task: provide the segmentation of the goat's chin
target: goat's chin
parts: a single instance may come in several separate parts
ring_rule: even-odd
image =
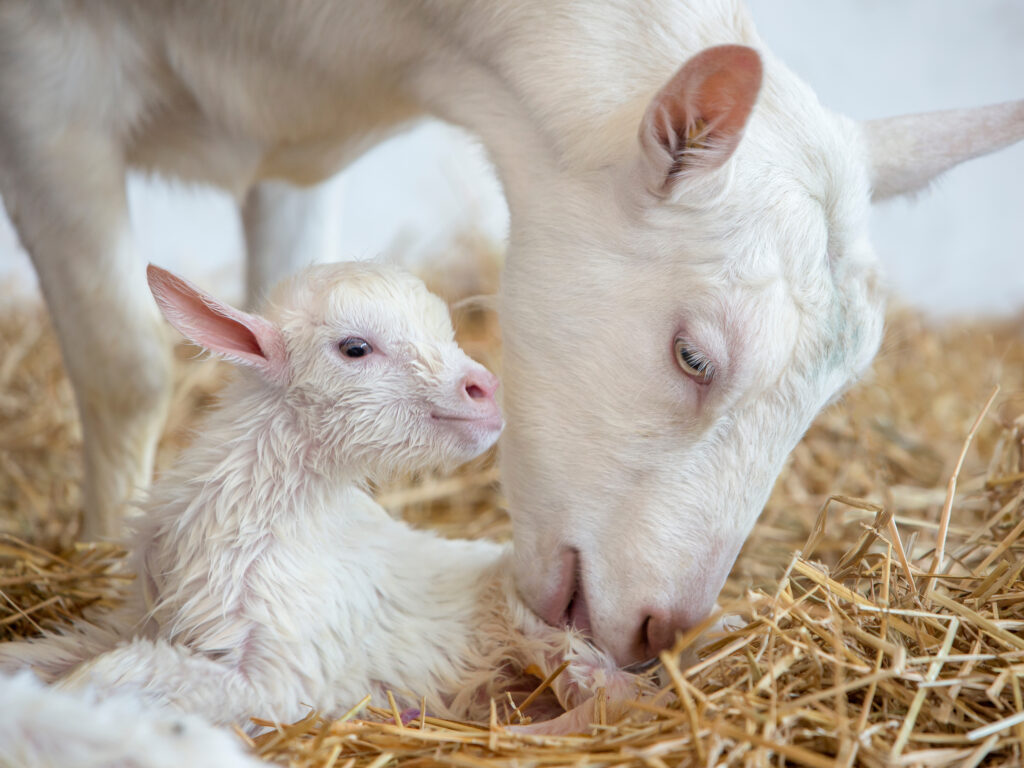
[[[446,464],[457,465],[477,457],[493,446],[497,441],[504,426],[501,419],[459,419],[430,416],[432,426],[440,442],[445,446]]]

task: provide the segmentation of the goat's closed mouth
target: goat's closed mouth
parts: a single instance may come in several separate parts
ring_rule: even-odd
[[[504,424],[503,420],[499,414],[491,414],[475,415],[460,413],[434,411],[429,415],[432,420],[444,422],[455,422],[476,425],[486,428],[493,429],[501,429]]]
[[[472,421],[483,420],[482,417],[456,413],[432,412],[430,415],[431,418],[436,420],[465,421]]]

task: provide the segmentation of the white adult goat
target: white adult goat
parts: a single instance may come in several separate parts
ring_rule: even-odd
[[[159,479],[136,525],[132,559],[137,577],[125,608],[55,635],[0,646],[0,670],[29,667],[46,682],[107,692],[131,693],[148,702],[201,716],[210,723],[245,725],[253,713],[290,723],[314,708],[328,716],[342,714],[370,692],[383,702],[389,689],[405,707],[418,705],[423,695],[430,713],[486,720],[491,700],[533,664],[548,674],[565,659],[572,663],[553,686],[560,702],[571,711],[542,726],[548,730],[580,729],[590,724],[596,687],[604,686],[617,707],[637,680],[571,630],[553,628],[534,615],[515,593],[510,550],[493,542],[446,540],[393,519],[363,491],[368,479],[466,461],[493,445],[502,429],[494,376],[458,349],[445,304],[408,273],[382,266],[350,263],[312,267],[290,280],[276,294],[265,316],[244,313],[220,302],[166,271],[150,266],[150,285],[165,315],[185,336],[247,369],[223,392],[223,403],[174,467]]]
[[[315,184],[415,117],[428,112],[479,134],[497,167],[511,211],[510,247],[502,285],[507,429],[502,474],[515,527],[518,587],[531,606],[551,622],[574,622],[624,663],[648,657],[708,612],[787,455],[819,409],[867,366],[879,343],[883,303],[866,226],[868,200],[919,189],[955,163],[1010,143],[1024,134],[1024,105],[1011,105],[860,124],[824,109],[809,88],[766,51],[739,0],[409,0],[272,2],[217,0],[140,3],[133,0],[6,0],[0,7],[0,192],[34,262],[53,315],[82,415],[86,460],[86,537],[114,531],[123,498],[149,480],[153,447],[168,397],[168,358],[129,233],[124,174],[129,165],[221,186],[243,199],[251,292],[292,269],[303,250],[292,245],[323,212],[313,193],[288,187]]]

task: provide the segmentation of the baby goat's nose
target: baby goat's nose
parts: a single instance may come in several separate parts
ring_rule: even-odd
[[[461,384],[461,392],[471,400],[479,402],[492,400],[499,385],[499,380],[495,375],[480,366],[470,370],[463,378]]]

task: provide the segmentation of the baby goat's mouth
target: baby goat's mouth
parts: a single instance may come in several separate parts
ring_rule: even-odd
[[[491,430],[496,429],[500,430],[503,426],[503,421],[500,414],[487,414],[481,415],[435,410],[430,413],[430,419],[435,421],[444,422],[453,422],[482,427]]]
[[[430,418],[437,420],[448,421],[473,421],[479,417],[462,414],[438,411],[434,411],[430,413]]]

